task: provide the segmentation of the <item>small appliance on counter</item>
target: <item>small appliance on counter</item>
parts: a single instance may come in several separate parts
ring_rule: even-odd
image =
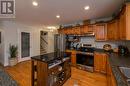
[[[120,45],[118,47],[118,53],[123,55],[127,55],[129,52],[128,48],[126,46]]]
[[[111,45],[109,44],[105,44],[103,47],[104,50],[107,51],[111,51],[112,49]]]

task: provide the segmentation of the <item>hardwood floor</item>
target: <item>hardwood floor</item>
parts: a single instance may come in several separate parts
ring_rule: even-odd
[[[62,86],[74,86],[74,83],[78,83],[78,86],[107,86],[106,76],[101,74],[96,73],[92,73],[80,70],[73,67],[72,70],[72,74],[71,78]],[[31,78],[31,73],[30,75],[31,67],[31,62],[29,61],[24,62],[20,63],[13,67],[6,67],[5,69],[12,77],[13,78],[19,83],[19,86],[31,86],[30,82]]]

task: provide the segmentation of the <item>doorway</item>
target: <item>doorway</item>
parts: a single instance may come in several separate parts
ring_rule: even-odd
[[[30,43],[31,39],[31,32],[29,31],[19,31],[19,62],[23,61],[30,60],[31,52],[31,46],[30,48],[31,45],[31,41]]]
[[[21,32],[21,57],[23,58],[31,56],[30,55],[30,33],[25,32]]]

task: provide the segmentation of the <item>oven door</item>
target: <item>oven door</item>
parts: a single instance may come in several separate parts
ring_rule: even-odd
[[[82,69],[89,70],[87,71],[93,72],[94,64],[94,56],[92,55],[90,55],[78,53],[76,55],[76,62],[78,66],[82,67]]]

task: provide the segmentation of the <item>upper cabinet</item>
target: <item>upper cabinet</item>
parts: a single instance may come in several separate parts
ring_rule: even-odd
[[[118,20],[113,20],[107,23],[107,35],[106,33],[107,37],[107,40],[119,40],[119,35],[120,37],[119,32],[118,28],[119,30],[118,24]]]
[[[126,8],[124,8],[120,14],[119,23],[119,33],[120,35],[119,36],[120,40],[125,40],[126,38]]]
[[[82,26],[81,30],[81,34],[89,34],[94,33],[94,30],[93,25],[86,25]]]
[[[129,25],[130,21],[130,4],[126,4],[126,6],[125,6],[120,14],[119,23],[119,28],[120,40],[130,40],[130,23]]]
[[[99,25],[95,25],[94,29],[95,27],[95,35],[96,41],[102,41],[106,40],[106,24],[97,24]]]
[[[81,27],[77,26],[78,27],[74,27],[73,30],[74,33],[72,34],[79,35],[81,34]]]
[[[88,31],[88,26],[86,25],[84,26],[82,26],[81,30],[81,34],[86,34]]]
[[[69,28],[59,29],[59,33],[64,34],[82,35],[95,33],[95,37],[96,41],[107,41],[122,40],[130,40],[130,23],[129,25],[130,21],[130,4],[126,4],[120,13],[118,19],[114,19],[111,21],[104,23],[97,24],[93,25],[86,25],[73,27]]]
[[[125,21],[126,25],[126,39],[129,40],[130,40],[130,4],[128,4],[126,8],[126,12],[124,13],[126,16],[126,23]]]
[[[94,28],[95,25],[88,25],[88,33],[94,33],[95,29]]]

